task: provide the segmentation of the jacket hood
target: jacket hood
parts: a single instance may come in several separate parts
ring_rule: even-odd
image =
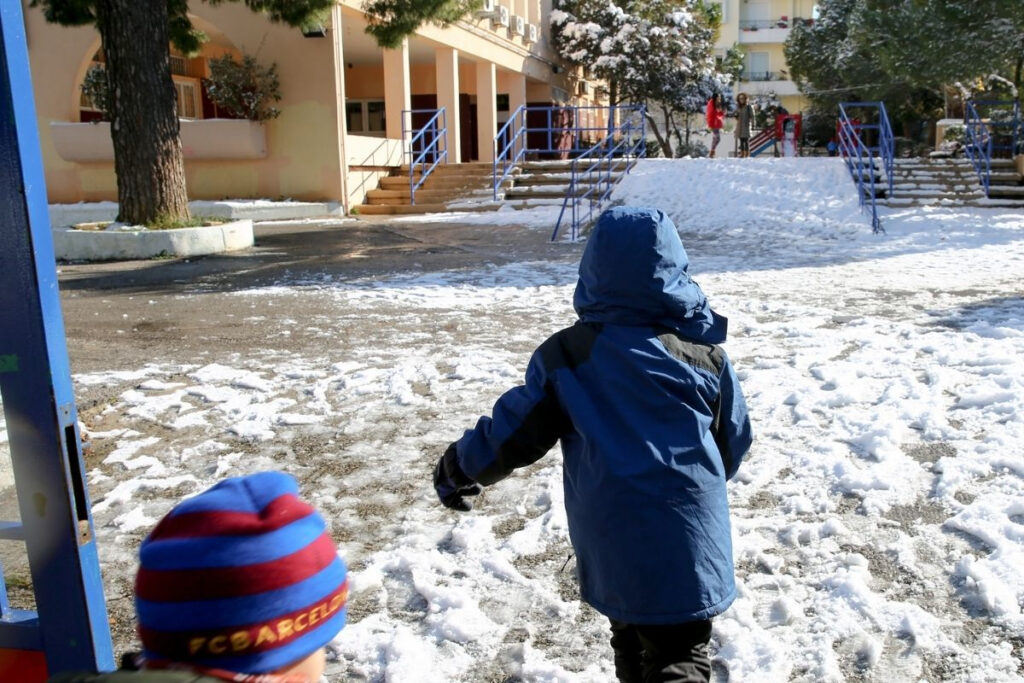
[[[579,278],[574,297],[574,307],[582,321],[629,325],[661,325],[674,330],[686,338],[716,344],[726,341],[727,320],[711,309],[703,292],[688,274],[688,258],[672,220],[660,209],[615,206],[601,214],[591,234],[580,263]]]

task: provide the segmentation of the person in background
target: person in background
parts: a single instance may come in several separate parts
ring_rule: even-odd
[[[737,122],[736,133],[739,145],[739,157],[744,158],[749,157],[749,141],[751,134],[751,127],[754,115],[753,107],[748,103],[748,99],[746,93],[741,93],[737,95],[737,108],[736,112]]]
[[[105,674],[67,673],[52,676],[50,683],[289,683],[317,683],[325,669],[325,647],[345,625],[348,588],[346,567],[328,533],[322,516],[297,497],[298,487],[292,476],[272,471],[227,479],[174,507],[142,542],[134,595],[142,653],[126,657],[120,671]]]
[[[560,439],[563,453],[563,477],[570,538],[575,552],[582,599],[610,619],[616,675],[621,682],[633,683],[709,681],[712,670],[707,648],[712,632],[711,619],[730,606],[736,595],[726,481],[735,475],[752,442],[751,427],[737,376],[720,344],[726,340],[727,321],[712,310],[702,290],[688,275],[688,258],[672,220],[658,209],[615,207],[600,215],[582,256],[573,303],[580,320],[543,342],[530,359],[525,383],[502,394],[491,411],[446,450],[434,469],[434,487],[443,505],[459,511],[472,509],[468,497],[543,457]]]
[[[721,131],[724,125],[724,120],[726,113],[726,107],[724,96],[720,93],[716,93],[708,102],[706,108],[706,123],[712,134],[712,142],[709,155],[713,159],[716,155],[716,151],[720,141],[721,135]]]

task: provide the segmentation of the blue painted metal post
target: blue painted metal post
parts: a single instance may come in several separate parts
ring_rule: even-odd
[[[36,614],[7,610],[0,621],[0,648],[44,651],[49,674],[70,670],[113,670],[113,653],[80,444],[59,295],[21,3],[17,0],[0,1],[0,286],[0,385],[22,524],[0,525],[0,538],[25,540],[35,594]]]

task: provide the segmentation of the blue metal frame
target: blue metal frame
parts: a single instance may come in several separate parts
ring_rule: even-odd
[[[446,122],[446,111],[444,107],[438,109],[404,110],[402,118],[403,122],[403,141],[404,151],[408,158],[410,194],[411,204],[415,205],[415,194],[440,163],[447,163],[448,151],[445,144],[447,131]],[[418,130],[412,129],[412,114],[433,113],[430,119]],[[421,176],[418,181],[414,178],[418,168]],[[406,118],[410,124],[406,128]]]
[[[0,648],[44,651],[49,674],[70,670],[113,670],[114,660],[80,444],[59,295],[26,42],[21,1],[0,2],[0,206],[0,383],[21,520],[0,525],[0,538],[25,540],[35,594],[36,613],[10,609],[4,585],[0,599]]]
[[[593,147],[605,144],[609,136],[614,134],[614,127],[581,124],[584,119],[598,119],[584,115],[590,113],[606,115],[608,122],[631,116],[639,108],[634,105],[619,105],[612,107],[590,106],[522,106],[516,109],[498,132],[494,140],[493,185],[493,197],[497,201],[501,187],[519,165],[530,155],[542,157],[556,155],[571,159],[588,154]],[[541,118],[543,123],[530,125],[531,113],[533,118]]]
[[[965,104],[965,154],[972,163],[987,197],[991,188],[992,159],[996,157],[1012,158],[1017,154],[1022,153],[1021,146],[1024,142],[1024,121],[1019,100],[982,100],[970,99]],[[991,120],[991,109],[1009,107],[1013,117],[1009,120]]]
[[[639,158],[645,156],[645,106],[619,106],[619,114],[627,114],[620,119],[621,123],[602,140],[572,160],[570,185],[560,211],[551,239],[556,241],[567,206],[571,206],[570,239],[577,240],[582,224],[594,220],[594,215],[610,195],[615,184],[612,175],[613,167],[621,162],[624,173],[629,173]],[[582,205],[586,201],[587,205],[585,218]]]
[[[881,163],[886,175],[888,197],[893,194],[894,138],[884,102],[847,102],[839,104],[839,151],[857,185],[860,203],[863,208],[870,200],[873,233],[884,232],[878,215],[876,177],[876,157]],[[866,110],[876,123],[854,123],[848,112],[853,109]],[[868,145],[863,138],[866,131],[877,131],[876,145]]]

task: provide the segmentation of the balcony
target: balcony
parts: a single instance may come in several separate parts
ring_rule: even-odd
[[[799,95],[799,91],[794,81],[790,80],[787,73],[783,71],[745,71],[740,75],[741,87],[748,87],[752,84],[756,86],[754,89],[767,92],[769,90],[774,91],[777,96]]]
[[[181,139],[185,160],[228,160],[259,159],[267,157],[266,129],[262,124],[248,120],[234,119],[218,119],[186,120],[181,121]],[[113,146],[110,136],[109,122],[76,123],[72,122],[50,122],[50,130],[53,143],[59,156],[66,161],[82,163],[110,162],[114,160]]]
[[[739,43],[744,44],[751,44],[755,43],[766,44],[779,44],[785,42],[793,26],[797,24],[804,24],[809,25],[813,23],[812,19],[795,18],[791,20],[787,15],[774,20],[739,20]]]

